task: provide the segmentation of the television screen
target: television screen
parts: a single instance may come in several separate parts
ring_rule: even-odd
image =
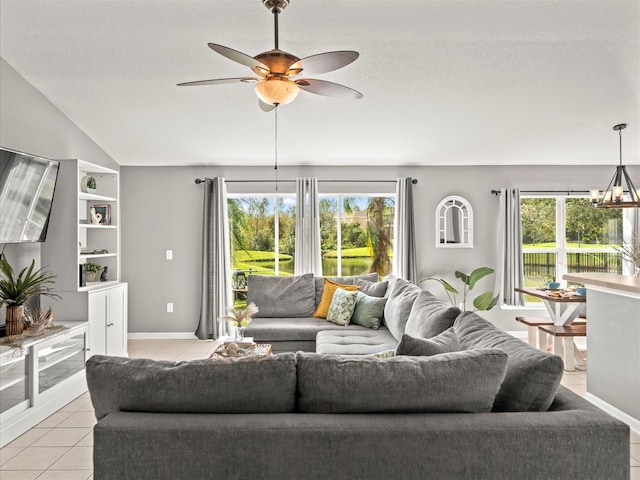
[[[2,148],[0,148],[0,244],[10,243],[41,242],[45,241],[54,194],[59,166],[58,161],[43,158]]]

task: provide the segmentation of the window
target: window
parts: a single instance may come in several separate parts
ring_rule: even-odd
[[[237,276],[241,271],[245,275],[252,273],[267,275],[292,275],[294,271],[295,239],[295,195],[228,195],[228,206],[229,228],[231,240],[231,267]]]
[[[376,272],[383,276],[391,272],[393,249],[395,205],[395,195],[360,194],[356,196],[337,194],[320,194],[319,205],[323,275],[330,276],[345,276]]]
[[[564,273],[591,272],[603,272],[622,273],[622,264],[621,255],[612,247],[622,242],[623,218],[621,209],[595,209],[587,198],[559,196],[547,197],[528,197],[522,196],[521,201],[522,234],[524,273],[524,286],[533,287],[541,286],[548,280],[561,280]],[[526,297],[527,302],[540,301],[530,297]]]

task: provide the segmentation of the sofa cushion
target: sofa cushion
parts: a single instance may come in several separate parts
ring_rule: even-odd
[[[388,285],[388,281],[379,282],[375,282],[362,279],[356,278],[353,284],[360,287],[360,291],[370,296],[375,297],[384,297],[387,290]]]
[[[386,325],[397,340],[399,341],[404,333],[406,324],[414,302],[419,294],[422,290],[414,284],[402,278],[398,278],[395,282],[392,290],[389,294],[384,313],[384,320]]]
[[[383,327],[377,330],[364,328],[359,326],[351,325],[343,327],[337,327],[333,329],[328,329],[317,332],[315,353],[347,355],[367,355],[395,349],[397,342],[388,330]]]
[[[360,291],[357,294],[357,299],[351,320],[351,323],[363,326],[367,328],[378,329],[381,325],[387,299],[370,296]]]
[[[399,344],[396,350],[396,355],[430,356],[440,354],[453,352],[463,350],[454,331],[451,328],[430,339],[413,337],[407,334],[403,335]]]
[[[507,370],[504,381],[496,398],[493,411],[544,411],[548,410],[557,392],[563,373],[563,362],[561,357],[541,351],[499,329],[483,318],[473,312],[463,312],[456,320],[454,324],[454,330],[463,348],[469,349],[480,348],[499,348],[508,354]]]
[[[352,285],[341,284],[325,278],[323,281],[324,286],[321,300],[312,316],[319,318],[326,318],[335,292],[339,288],[348,291],[357,291],[360,287]]]
[[[415,337],[429,338],[437,335],[453,326],[454,321],[461,312],[461,310],[446,303],[427,291],[421,291],[418,295],[413,305],[405,327],[405,333]]]
[[[315,310],[315,299],[314,278],[313,274],[305,274],[300,276],[273,276],[251,275],[248,278],[247,302],[254,302],[260,310],[254,317],[300,317],[311,316]]]
[[[295,353],[284,353],[276,355],[176,362],[94,355],[86,363],[86,378],[92,402],[98,421],[114,410],[166,413],[288,413],[294,411],[296,386]]]
[[[343,326],[348,325],[353,314],[356,303],[358,291],[348,291],[342,288],[338,288],[334,293],[333,298],[329,307],[327,315],[327,321]]]
[[[507,358],[505,353],[497,349],[484,349],[458,352],[428,357],[400,356],[382,360],[371,356],[354,358],[335,355],[297,353],[298,385],[298,408],[300,412],[315,413],[365,413],[490,412],[505,373]]]
[[[378,273],[373,273],[354,276],[341,276],[315,277],[315,300],[316,306],[320,304],[322,297],[324,286],[324,279],[328,279],[336,283],[344,285],[353,285],[355,280],[358,279],[374,282],[376,282],[380,279]]]

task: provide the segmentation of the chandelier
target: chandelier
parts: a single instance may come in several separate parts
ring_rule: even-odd
[[[628,125],[624,124],[618,124],[613,127],[613,131],[618,131],[619,137],[619,164],[613,177],[601,197],[599,189],[590,190],[590,199],[593,205],[597,208],[625,208],[640,207],[640,190],[636,189],[627,172],[625,167],[622,163],[622,140],[621,131]]]

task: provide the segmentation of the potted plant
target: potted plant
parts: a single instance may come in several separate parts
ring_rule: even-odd
[[[81,191],[88,193],[94,193],[96,189],[97,186],[95,178],[91,176],[86,176],[82,178],[81,183]]]
[[[94,282],[98,281],[98,274],[103,268],[104,267],[96,263],[88,262],[85,265],[85,269],[87,276],[87,282]]]
[[[6,314],[7,336],[21,334],[24,327],[23,319],[25,315],[24,306],[28,300],[42,295],[54,298],[61,298],[52,292],[50,285],[54,284],[55,275],[42,269],[35,270],[35,260],[32,260],[31,265],[21,270],[17,276],[4,255],[0,253],[0,308],[6,304]]]
[[[431,277],[420,280],[423,282],[430,280],[434,280],[442,284],[449,299],[453,306],[457,306],[462,310],[466,310],[466,302],[468,294],[480,279],[491,274],[495,271],[488,267],[479,267],[474,270],[468,275],[459,271],[455,271],[455,277],[459,279],[463,282],[462,302],[458,303],[456,295],[461,293],[446,281],[440,278]],[[485,292],[473,299],[474,311],[483,311],[490,310],[498,303],[499,295],[494,295],[491,291]]]

